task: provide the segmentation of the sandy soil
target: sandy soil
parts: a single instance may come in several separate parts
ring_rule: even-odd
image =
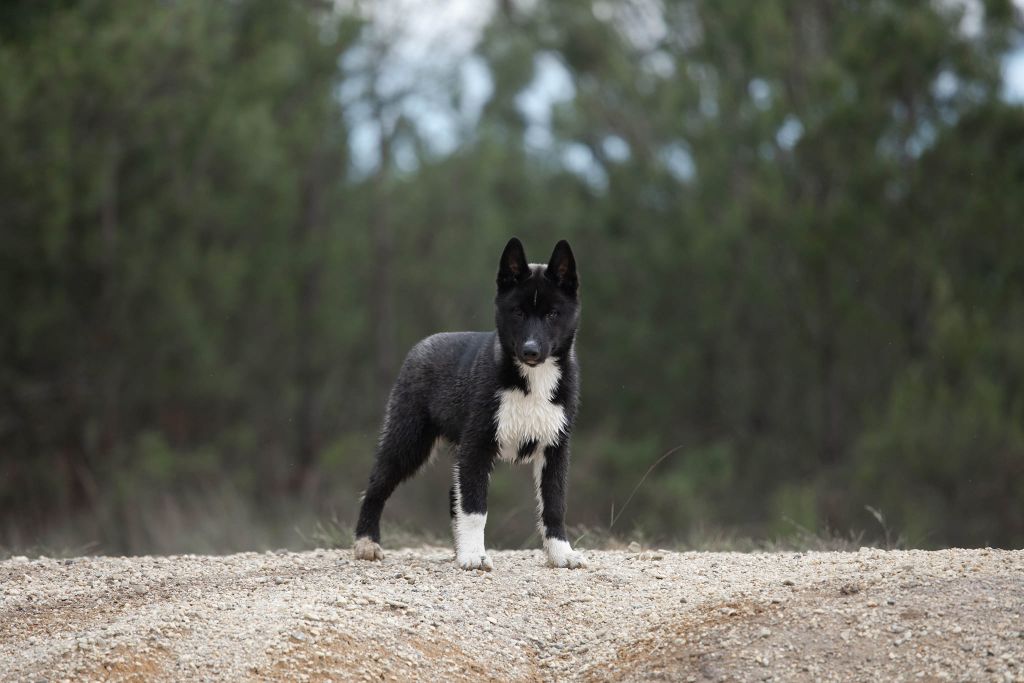
[[[465,572],[455,568],[449,549],[422,548],[388,552],[383,563],[356,562],[348,550],[208,556],[10,560],[0,563],[0,680],[29,680],[503,680],[967,680],[1024,681],[1024,551],[987,550],[818,552],[766,554],[615,551],[588,552],[590,568],[578,571],[547,569],[540,551],[493,552],[494,572]]]

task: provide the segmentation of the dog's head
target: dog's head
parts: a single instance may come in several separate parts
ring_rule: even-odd
[[[532,366],[542,363],[551,356],[560,356],[569,352],[578,324],[579,314],[579,286],[575,260],[569,244],[564,240],[558,242],[547,265],[528,263],[522,244],[517,238],[512,237],[502,253],[497,276],[496,321],[499,338],[503,347],[522,363]]]

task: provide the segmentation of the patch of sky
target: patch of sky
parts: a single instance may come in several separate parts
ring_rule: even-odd
[[[478,121],[484,107],[493,94],[494,88],[493,80],[485,62],[481,57],[473,55],[467,58],[460,66],[460,93],[459,106],[460,112],[465,122],[474,124]]]
[[[696,166],[691,152],[685,143],[675,142],[666,145],[660,150],[658,156],[667,171],[678,181],[684,183],[690,183],[696,178],[697,172]]]
[[[800,119],[791,114],[787,116],[779,128],[776,133],[776,140],[780,147],[784,149],[792,149],[799,141],[803,135],[804,131],[804,127]]]
[[[699,91],[699,108],[702,115],[706,118],[713,118],[717,117],[719,110],[717,99],[717,76],[714,70],[710,67],[698,64],[689,64],[686,68],[688,76],[697,84]]]
[[[755,106],[762,111],[768,109],[772,103],[772,93],[771,88],[768,82],[761,78],[753,78],[748,84],[748,93]]]
[[[602,149],[603,153],[608,160],[617,163],[622,163],[629,160],[631,153],[628,143],[622,138],[616,135],[608,135],[602,141]]]
[[[936,129],[930,122],[925,121],[918,125],[907,139],[905,145],[905,149],[908,155],[912,157],[918,157],[934,144],[937,137]]]
[[[665,20],[665,9],[661,0],[636,0],[614,3],[603,0],[598,0],[591,5],[593,14],[598,20],[614,26],[625,39],[635,48],[641,51],[652,50],[665,39],[668,33],[668,26]]]
[[[661,79],[668,79],[674,76],[676,72],[675,63],[671,54],[663,50],[655,50],[643,56],[641,60],[641,68],[647,73]]]
[[[339,65],[346,76],[337,94],[345,107],[350,136],[354,176],[370,175],[379,165],[380,142],[383,132],[392,133],[400,118],[411,122],[429,155],[443,156],[455,150],[474,126],[494,87],[484,61],[472,53],[495,8],[494,1],[456,0],[382,0],[348,9],[362,13],[367,22],[358,45],[348,51]],[[404,148],[397,144],[394,148],[396,166],[402,171],[416,166],[418,152],[412,144]],[[452,82],[456,85],[458,96],[454,101],[450,96]]]
[[[959,30],[965,37],[970,38],[977,36],[983,28],[984,18],[984,7],[981,0],[935,0],[934,6],[952,18],[959,18]]]
[[[959,80],[955,74],[947,69],[939,73],[932,85],[932,92],[935,97],[940,100],[945,100],[950,99],[956,94],[959,84]]]
[[[570,73],[555,53],[543,52],[534,56],[534,72],[532,81],[516,98],[516,104],[525,121],[524,143],[528,151],[544,154],[554,152],[556,145],[556,141],[552,127],[552,111],[558,105],[570,101],[576,96],[575,87]],[[582,158],[578,152],[570,156],[574,163],[579,163]],[[563,154],[562,163],[568,167]]]
[[[608,188],[608,177],[602,166],[598,163],[590,149],[585,145],[578,143],[568,143],[562,148],[561,159],[565,168],[586,182],[593,190],[602,192]]]
[[[536,126],[550,131],[552,110],[557,104],[570,101],[575,97],[575,88],[571,75],[556,54],[549,52],[541,52],[534,57],[534,76],[529,86],[516,97],[516,104],[529,126]]]
[[[1008,102],[1016,104],[1024,104],[1024,44],[1018,46],[1004,57],[1002,61],[1002,75],[1003,85],[1002,96]]]

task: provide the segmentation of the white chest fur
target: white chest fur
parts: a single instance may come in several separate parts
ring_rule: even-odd
[[[499,457],[508,460],[516,460],[521,446],[535,441],[536,447],[531,455],[543,452],[543,447],[555,444],[567,424],[563,406],[551,402],[561,376],[561,371],[555,359],[550,359],[534,368],[517,363],[517,368],[526,381],[529,392],[513,389],[498,391],[499,406],[495,416]]]

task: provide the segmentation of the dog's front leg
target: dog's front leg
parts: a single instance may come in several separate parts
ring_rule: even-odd
[[[546,448],[543,456],[534,460],[534,476],[538,505],[538,527],[548,559],[548,564],[554,567],[567,568],[586,568],[586,561],[582,554],[573,550],[567,539],[564,521],[566,508],[567,482],[569,458],[568,443],[564,442],[558,445]]]
[[[484,533],[487,515],[487,497],[489,477],[493,464],[494,456],[487,451],[474,451],[459,449],[453,474],[452,503],[452,522],[457,564],[464,570],[481,569],[489,571],[493,568],[493,564],[485,549]]]

